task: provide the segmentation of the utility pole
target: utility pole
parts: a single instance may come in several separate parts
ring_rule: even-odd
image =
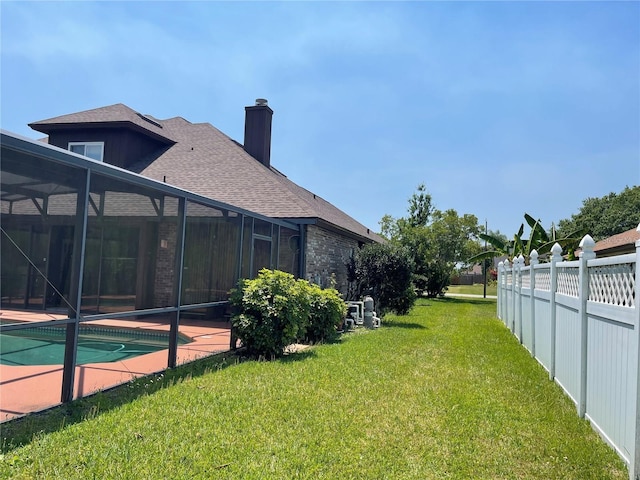
[[[487,294],[487,261],[485,258],[483,261],[483,276],[484,274],[483,296],[486,300]],[[488,226],[487,221],[485,218],[485,235],[489,234],[488,233],[487,226]],[[487,241],[485,237],[485,242],[484,249],[485,253],[487,250]]]

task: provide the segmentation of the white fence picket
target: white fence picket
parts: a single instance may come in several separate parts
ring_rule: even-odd
[[[551,263],[537,264],[537,252],[532,252],[531,265],[525,266],[523,260],[515,259],[512,266],[508,261],[499,264],[497,312],[500,319],[535,357],[576,404],[578,415],[588,418],[593,427],[616,451],[629,467],[629,479],[640,480],[640,399],[638,387],[640,383],[640,295],[640,241],[636,243],[636,253],[600,259],[593,258],[593,241],[585,236],[582,243],[583,252],[579,261],[561,261],[559,244],[554,246]]]

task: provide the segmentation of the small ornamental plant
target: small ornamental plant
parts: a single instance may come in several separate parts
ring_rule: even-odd
[[[234,332],[249,354],[269,358],[281,356],[287,346],[304,336],[309,320],[310,305],[305,285],[295,279],[293,275],[285,272],[262,269],[254,280],[240,280],[238,288],[231,291],[230,301],[236,313],[231,320]]]

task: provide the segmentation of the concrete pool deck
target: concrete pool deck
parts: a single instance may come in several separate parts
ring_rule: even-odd
[[[59,365],[10,366],[0,364],[0,423],[5,421],[59,405],[61,396],[63,367]],[[116,362],[94,363],[76,366],[75,375],[74,398],[80,398],[96,392],[125,383],[133,379],[165,370],[168,362],[168,350],[163,350]],[[193,339],[190,343],[179,346],[177,360],[179,365],[220,352],[228,351],[230,343],[230,328],[228,323],[202,320],[182,320],[179,327],[179,333]],[[162,331],[169,331],[168,322],[156,320],[127,320],[107,319],[89,322],[93,325]],[[0,318],[21,321],[42,321],[60,319],[65,319],[66,315],[8,310],[0,310]]]

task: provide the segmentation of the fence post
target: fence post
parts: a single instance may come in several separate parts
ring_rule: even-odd
[[[502,283],[504,279],[503,272],[503,268],[504,264],[501,260],[498,264],[497,290],[498,297],[497,300],[497,315],[500,320],[503,320],[502,305],[502,299],[504,295],[503,292],[503,287]]]
[[[518,257],[515,257],[511,265],[511,310],[513,313],[513,318],[511,318],[511,333],[516,334],[516,320],[518,317],[518,303],[516,300],[516,285],[519,287],[520,282],[518,277],[520,272],[518,260]]]
[[[515,334],[515,322],[517,317],[516,302],[516,290],[518,265],[517,258],[514,258],[512,262],[512,270],[511,301],[511,307],[512,317],[510,320],[510,329],[513,334]]]
[[[581,241],[580,246],[582,250],[579,255],[579,309],[578,316],[580,320],[580,374],[579,379],[580,385],[578,402],[578,414],[580,418],[584,418],[586,411],[587,373],[588,323],[587,308],[587,303],[589,295],[589,275],[587,261],[597,257],[593,250],[595,243],[591,236],[585,235]]]
[[[631,372],[631,383],[630,387],[635,399],[631,407],[631,418],[633,422],[632,429],[635,431],[632,437],[634,442],[632,455],[629,464],[629,476],[630,480],[640,480],[640,420],[639,416],[640,410],[640,397],[639,393],[640,385],[640,240],[635,242],[636,251],[635,264],[635,297],[634,301],[635,315],[635,329],[634,333],[635,345],[635,357],[633,365],[635,372]],[[636,230],[640,233],[640,224]]]
[[[510,267],[510,263],[507,258],[504,263],[505,283],[504,294],[504,301],[503,305],[504,319],[505,327],[506,325],[508,329],[510,316],[509,311],[509,297],[507,293],[507,286],[510,291],[512,286],[506,284],[508,280],[508,275],[507,271]],[[511,268],[511,278],[513,283],[513,273]]]
[[[535,327],[536,323],[535,312],[535,301],[534,297],[535,283],[535,267],[539,262],[538,258],[539,256],[538,251],[534,249],[530,254],[530,310],[531,332],[532,337],[531,344],[531,355],[535,358],[536,343],[535,340]]]
[[[550,328],[551,332],[550,349],[550,354],[549,377],[552,381],[555,377],[556,355],[556,316],[557,312],[556,305],[557,277],[557,270],[556,263],[561,262],[562,258],[561,254],[562,250],[561,246],[556,242],[551,249],[552,254],[550,264]]]
[[[518,314],[514,317],[519,320],[517,325],[518,329],[517,335],[519,339],[520,344],[523,344],[523,327],[522,304],[522,270],[525,264],[525,259],[521,253],[517,259],[518,270],[518,274],[517,295],[518,293],[517,302]]]

